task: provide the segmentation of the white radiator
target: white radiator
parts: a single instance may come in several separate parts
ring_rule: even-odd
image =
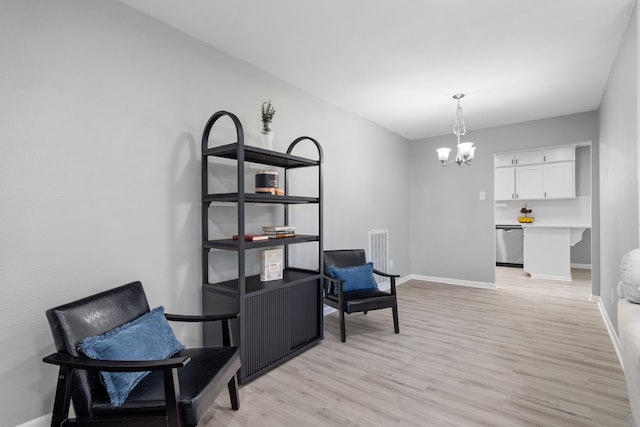
[[[388,273],[390,272],[389,247],[388,243],[389,239],[388,234],[389,236],[388,230],[384,229],[377,230],[369,230],[369,246],[368,255],[369,259],[377,270]],[[381,276],[375,275],[376,282],[380,285],[390,281],[389,279]]]

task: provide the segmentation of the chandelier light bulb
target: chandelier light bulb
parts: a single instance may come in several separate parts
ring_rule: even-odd
[[[451,150],[450,148],[444,147],[443,148],[439,148],[436,150],[440,161],[444,161],[448,160],[449,154]]]

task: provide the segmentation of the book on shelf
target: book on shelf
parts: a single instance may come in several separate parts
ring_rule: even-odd
[[[268,238],[272,239],[287,238],[294,237],[297,235],[294,233],[283,233],[269,234],[267,233]]]
[[[269,236],[265,234],[245,234],[244,240],[247,241],[257,241],[268,240]],[[236,235],[233,235],[233,240],[238,240],[240,236]]]
[[[295,227],[293,226],[263,226],[262,228],[265,233],[281,232],[294,233],[295,231]]]
[[[283,252],[282,248],[271,249],[263,250],[261,254],[260,271],[260,281],[281,280],[283,277]]]

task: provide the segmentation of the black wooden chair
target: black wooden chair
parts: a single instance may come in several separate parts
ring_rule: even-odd
[[[203,412],[208,409],[225,386],[228,387],[232,409],[238,410],[239,404],[237,373],[241,365],[238,347],[231,346],[231,334],[228,320],[238,315],[222,316],[215,315],[187,316],[164,314],[167,320],[192,322],[209,321],[221,321],[223,329],[223,346],[214,348],[185,348],[162,360],[127,361],[98,360],[87,357],[79,349],[79,344],[88,337],[101,336],[146,314],[155,314],[176,343],[183,347],[175,338],[158,308],[151,313],[141,282],[132,282],[46,311],[46,315],[50,325],[57,352],[44,358],[44,362],[60,366],[51,426],[68,425],[153,426],[196,426]],[[122,405],[114,408],[100,372],[132,372],[151,371],[132,390]],[[71,399],[77,418],[68,420]],[[141,328],[143,335],[153,338],[157,335],[149,333],[145,323]],[[137,344],[126,348],[143,348],[147,343]]]
[[[346,342],[345,321],[344,313],[364,312],[364,314],[371,310],[391,308],[393,317],[395,333],[399,333],[398,313],[395,281],[399,276],[376,270],[371,263],[367,263],[364,249],[353,249],[351,250],[336,250],[324,251],[324,271],[325,279],[323,289],[323,302],[339,311],[339,316],[341,341]],[[372,274],[390,278],[390,291],[386,292],[379,289]]]

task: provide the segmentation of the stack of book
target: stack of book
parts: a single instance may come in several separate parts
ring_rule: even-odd
[[[295,227],[291,226],[263,226],[263,234],[268,236],[268,238],[282,238],[295,237]]]

